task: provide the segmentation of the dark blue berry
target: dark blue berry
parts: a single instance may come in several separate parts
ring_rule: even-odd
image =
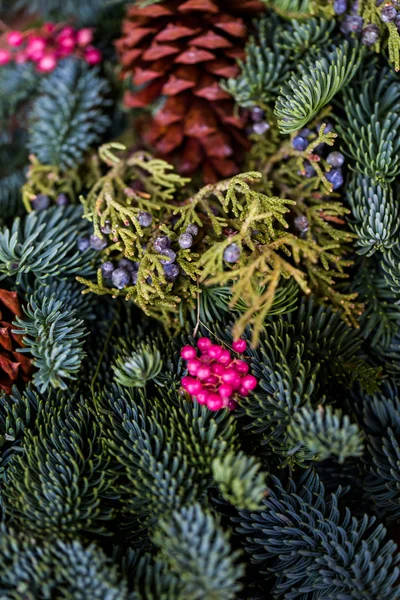
[[[118,263],[118,266],[126,270],[131,274],[137,271],[138,269],[139,268],[135,265],[139,263],[136,263],[126,258],[122,258]]]
[[[267,122],[263,121],[264,122],[255,123],[253,126],[253,132],[259,135],[263,135],[267,131],[270,129],[270,125]]]
[[[265,111],[258,107],[254,107],[251,112],[251,117],[254,123],[262,122],[264,120],[265,116]]]
[[[347,0],[335,0],[334,3],[334,10],[337,15],[340,15],[345,13],[347,9]]]
[[[301,232],[305,232],[308,230],[309,226],[309,222],[307,218],[303,215],[299,216],[294,219],[294,224],[297,230]]]
[[[103,277],[107,279],[111,278],[111,276],[114,270],[114,266],[112,262],[110,261],[106,261],[101,265],[101,269]]]
[[[78,239],[77,243],[78,249],[82,252],[86,251],[89,248],[90,244],[89,238],[85,237],[81,237],[83,238]]]
[[[186,229],[186,233],[191,234],[189,235],[196,236],[198,233],[198,226],[195,224],[189,224]]]
[[[325,148],[325,144],[323,143],[321,143],[316,146],[313,151],[314,154],[320,155],[324,152]]]
[[[163,267],[167,281],[175,281],[177,277],[178,277],[180,272],[179,267],[175,264],[168,264]]]
[[[111,275],[113,285],[118,289],[122,289],[128,285],[130,281],[130,276],[129,271],[123,268],[118,268],[113,271],[112,276]]]
[[[140,211],[138,215],[138,220],[139,224],[143,227],[147,227],[151,225],[152,221],[152,215],[149,213],[144,211]]]
[[[310,136],[311,132],[312,131],[308,128],[303,128],[299,133],[300,136],[304,138],[308,138]]]
[[[175,261],[176,257],[176,253],[171,249],[167,248],[161,251],[160,253],[164,257],[160,259],[161,264],[166,265],[172,264]]]
[[[50,207],[51,202],[50,198],[46,195],[42,194],[38,194],[34,200],[32,202],[32,206],[35,210],[40,211],[45,210]]]
[[[241,249],[240,248],[236,243],[231,244],[225,248],[223,256],[224,260],[229,263],[234,263],[238,261],[240,257],[241,253]]]
[[[183,249],[187,249],[191,247],[193,243],[193,237],[189,233],[185,233],[181,235],[180,235],[178,239],[178,243],[181,248]]]
[[[170,239],[166,236],[161,236],[157,237],[153,244],[153,246],[156,251],[156,252],[161,253],[163,249],[164,250],[170,247]]]
[[[324,130],[324,134],[330,133],[333,132],[333,124],[329,122],[327,122]]]
[[[67,195],[64,193],[59,193],[56,199],[56,204],[59,206],[65,206],[69,204],[69,200]]]
[[[394,22],[396,26],[398,31],[400,32],[400,14],[398,13],[395,18]]]
[[[343,185],[343,175],[340,169],[332,169],[330,172],[326,173],[326,178],[332,185],[333,191]]]
[[[333,167],[338,168],[342,166],[343,166],[345,159],[343,154],[337,151],[332,151],[334,152],[329,153],[326,159],[328,164]]]
[[[293,138],[292,142],[292,146],[294,150],[299,151],[303,151],[307,148],[308,144],[307,140],[301,136],[297,136]]]
[[[134,285],[136,285],[138,277],[138,272],[136,271],[130,273],[131,284]]]
[[[93,233],[90,237],[90,245],[92,249],[99,251],[103,250],[107,245],[107,240],[103,239],[99,237],[94,234]]]
[[[362,30],[363,22],[362,17],[355,15],[351,16],[346,16],[343,21],[340,28],[342,33],[347,34],[354,33],[358,33]]]
[[[397,12],[395,7],[391,5],[387,5],[382,9],[381,13],[381,17],[382,21],[386,23],[394,21],[397,15]]]
[[[304,165],[304,171],[298,171],[298,174],[304,177],[309,178],[310,178],[316,175],[316,173],[314,169],[309,162],[306,162]]]

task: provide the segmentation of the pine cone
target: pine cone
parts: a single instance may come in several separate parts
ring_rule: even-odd
[[[126,92],[125,101],[127,106],[136,108],[149,106],[160,95],[166,97],[166,101],[151,120],[141,124],[140,131],[143,140],[154,147],[158,155],[176,164],[180,173],[189,175],[202,167],[205,182],[210,182],[236,174],[240,169],[238,164],[249,143],[244,135],[245,120],[234,113],[234,104],[231,96],[219,87],[220,78],[235,77],[238,73],[237,58],[243,58],[248,29],[242,17],[250,18],[264,9],[262,3],[257,0],[169,0],[142,8],[130,7],[123,25],[123,37],[116,42],[122,65],[122,76],[131,76],[135,87],[141,86],[139,92]]]
[[[31,360],[23,354],[17,352],[16,350],[24,345],[21,342],[21,336],[12,333],[12,329],[15,329],[12,323],[16,316],[21,316],[22,314],[18,298],[16,292],[11,292],[0,288],[0,389],[4,390],[6,393],[10,393],[13,385],[21,380],[25,382],[30,381],[32,370]]]

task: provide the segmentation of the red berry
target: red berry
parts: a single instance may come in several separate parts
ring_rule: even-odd
[[[76,35],[77,44],[82,47],[82,46],[86,46],[92,42],[93,38],[93,33],[92,29],[86,28],[78,30],[78,31]]]
[[[233,389],[237,389],[241,386],[242,380],[239,374],[232,368],[229,368],[224,371],[226,372],[222,374],[221,378],[223,382],[231,386],[232,386]]]
[[[28,42],[26,52],[27,50],[27,55],[31,58],[33,58],[41,53],[41,57],[46,47],[46,42],[44,38],[39,36],[35,36],[30,38]]]
[[[67,37],[65,36],[59,40],[59,45],[66,51],[67,51],[71,52],[75,47],[76,42],[75,41],[72,37]]]
[[[207,350],[212,344],[211,340],[209,338],[205,337],[200,337],[197,343],[198,348],[202,351]]]
[[[205,379],[205,383],[210,385],[214,385],[218,384],[219,380],[219,378],[215,375],[211,374],[213,375],[211,375]]]
[[[223,349],[218,359],[218,363],[219,362],[222,364],[227,365],[231,363],[232,359],[229,351],[225,349]]]
[[[197,353],[195,348],[189,345],[187,345],[182,348],[180,353],[181,357],[185,360],[188,360],[196,357]]]
[[[211,393],[208,398],[207,402],[207,406],[210,410],[215,411],[220,410],[223,406],[224,403],[222,398],[218,394],[212,393]]]
[[[2,49],[0,49],[0,66],[6,65],[11,59],[11,54],[8,50]]]
[[[210,393],[210,392],[204,389],[203,390],[197,393],[196,395],[196,399],[199,404],[203,405],[207,403]]]
[[[230,385],[226,384],[221,384],[219,387],[218,391],[221,397],[225,398],[229,398],[231,397],[233,393],[233,389]]]
[[[60,32],[58,36],[58,39],[65,37],[70,37],[75,35],[75,29],[70,26],[65,26]]]
[[[237,406],[237,402],[233,399],[229,399],[227,407],[230,410],[234,410]]]
[[[232,347],[235,352],[242,353],[246,350],[247,344],[245,340],[244,339],[240,339],[233,342]]]
[[[245,397],[249,395],[250,391],[242,386],[239,388],[239,392],[240,396],[244,396]]]
[[[242,387],[248,390],[252,390],[256,388],[258,383],[258,380],[252,375],[247,375],[242,378]]]
[[[217,359],[218,360],[221,355],[223,351],[223,349],[221,346],[217,345],[213,345],[208,349],[208,353],[213,359]]]
[[[95,65],[100,63],[102,58],[102,56],[101,52],[97,49],[93,47],[87,47],[86,51],[85,52],[85,58],[86,62],[90,65]]]
[[[213,361],[212,357],[207,354],[209,353],[203,353],[200,357],[200,362],[208,364],[213,362]]]
[[[195,379],[189,376],[182,377],[181,384],[184,388],[184,389],[188,391],[188,387],[192,382],[196,381]]]
[[[190,395],[196,395],[201,392],[203,388],[202,387],[201,382],[196,379],[194,379],[194,380],[188,383],[186,388]]]
[[[211,369],[212,373],[218,376],[220,376],[225,372],[225,368],[222,364],[218,363],[214,363],[213,365],[212,363]]]
[[[44,55],[39,61],[37,65],[37,69],[42,72],[48,72],[52,71],[56,67],[57,63],[56,59],[54,55]]]
[[[201,365],[198,370],[197,372],[197,376],[200,380],[204,380],[208,378],[210,376],[211,372],[211,370],[209,366],[205,365]]]
[[[196,358],[195,358],[188,360],[187,367],[188,371],[190,374],[191,375],[196,375],[199,367],[200,367],[202,363]]]
[[[245,361],[241,360],[236,360],[233,365],[236,371],[242,375],[246,375],[249,371],[249,366]]]
[[[10,46],[16,47],[20,46],[23,42],[23,36],[21,32],[19,31],[12,31],[7,34],[7,41]]]

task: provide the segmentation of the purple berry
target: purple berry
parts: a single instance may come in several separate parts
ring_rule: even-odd
[[[308,146],[308,142],[304,137],[300,136],[295,136],[292,141],[292,146],[294,150],[299,151],[304,151],[307,147]]]
[[[143,227],[147,227],[151,225],[152,221],[152,215],[149,213],[144,211],[140,211],[138,215],[138,220],[139,224]]]
[[[258,122],[260,123],[255,123],[253,126],[253,132],[257,134],[258,135],[262,135],[267,132],[270,128],[270,125],[266,122]]]
[[[33,208],[38,211],[46,210],[50,206],[51,202],[49,197],[46,195],[42,194],[38,194],[35,199],[31,202]]]
[[[394,22],[396,26],[398,31],[400,32],[400,14],[398,13],[395,18]]]
[[[178,239],[178,243],[181,248],[183,249],[187,249],[191,247],[193,243],[193,237],[189,233],[185,233],[181,235],[180,235]]]
[[[163,258],[160,259],[161,264],[166,265],[172,264],[175,260],[176,258],[176,254],[172,249],[166,248],[159,253],[163,255]]]
[[[114,266],[112,262],[110,261],[106,261],[101,265],[101,269],[103,277],[106,279],[112,278],[111,277],[114,270]]]
[[[347,0],[334,0],[334,10],[337,15],[341,15],[345,13],[347,9]]]
[[[153,244],[153,246],[156,251],[156,252],[160,253],[164,250],[170,247],[170,239],[166,236],[160,236],[158,237],[157,237]]]
[[[326,173],[326,178],[332,185],[333,191],[341,186],[342,186],[344,180],[343,179],[343,175],[340,169],[332,169],[330,172]]]
[[[130,273],[131,284],[134,285],[136,285],[138,277],[138,272],[136,271]]]
[[[381,20],[386,23],[392,22],[396,19],[397,13],[396,8],[392,5],[387,5],[382,9],[381,14]]]
[[[363,23],[363,19],[359,16],[356,15],[352,16],[346,16],[342,22],[340,29],[342,33],[346,34],[353,33],[359,33],[362,29]]]
[[[303,215],[299,216],[294,219],[294,224],[297,230],[301,232],[305,232],[308,230],[309,226],[309,222],[307,218]]]
[[[324,134],[330,133],[333,132],[333,124],[329,122],[327,122],[324,130]]]
[[[312,131],[308,128],[303,128],[299,133],[300,136],[304,138],[308,138],[310,136],[311,132]]]
[[[240,257],[241,253],[241,249],[240,248],[236,243],[231,244],[225,248],[223,256],[224,260],[229,263],[234,263],[238,261]]]
[[[130,277],[129,273],[126,269],[122,268],[118,268],[113,271],[113,272],[111,277],[113,285],[118,289],[122,289],[128,285],[130,281]]]
[[[90,245],[92,249],[99,251],[103,250],[107,245],[107,240],[103,239],[99,237],[94,234],[93,233],[90,237]]]
[[[89,248],[90,244],[89,238],[85,237],[81,237],[83,238],[78,239],[77,244],[79,251],[83,252],[87,250]]]
[[[138,270],[139,263],[136,263],[128,259],[124,258],[123,258],[118,262],[118,266],[128,271],[132,277],[132,274]]]
[[[343,154],[337,151],[332,151],[334,152],[329,153],[326,159],[328,164],[333,167],[338,168],[342,166],[343,166],[345,158],[344,158]]]
[[[167,281],[174,282],[178,276],[180,272],[179,267],[175,264],[168,264],[163,267]]]
[[[258,107],[254,107],[251,112],[251,117],[253,121],[253,122],[258,123],[263,121],[265,117],[265,111]]]
[[[198,226],[195,224],[189,224],[186,229],[186,233],[191,234],[189,235],[196,236],[198,233]]]
[[[59,193],[56,199],[56,204],[59,206],[65,206],[69,204],[69,200],[67,195],[64,193]]]
[[[304,165],[304,171],[298,171],[298,174],[304,177],[309,178],[310,178],[316,175],[316,173],[314,169],[309,162],[306,162]]]

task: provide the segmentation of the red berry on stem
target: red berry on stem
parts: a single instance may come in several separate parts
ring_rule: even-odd
[[[200,361],[203,363],[209,364],[213,362],[214,362],[212,357],[207,354],[209,353],[203,353],[200,357]]]
[[[233,389],[237,389],[241,386],[242,380],[239,374],[232,368],[229,368],[222,374],[221,378],[223,382],[231,386],[232,386]]]
[[[219,393],[221,397],[225,398],[229,398],[231,397],[233,393],[233,389],[230,385],[226,384],[221,384],[218,390]]]
[[[100,63],[102,58],[102,54],[101,53],[97,48],[91,47],[87,47],[86,51],[85,52],[85,58],[86,62],[90,65],[95,65]]]
[[[214,363],[213,365],[212,363],[211,369],[212,373],[218,376],[220,376],[225,372],[225,368],[222,364],[218,363]]]
[[[13,47],[17,47],[21,45],[23,42],[23,38],[24,40],[22,33],[19,31],[12,31],[7,34],[7,41],[9,45]]]
[[[250,391],[242,386],[239,389],[239,394],[244,397],[249,395]]]
[[[197,343],[198,348],[202,351],[207,350],[212,344],[211,340],[209,338],[205,337],[200,337]]]
[[[92,42],[93,38],[93,33],[92,29],[89,28],[79,29],[76,35],[77,44],[82,47],[86,46]]]
[[[204,380],[208,378],[210,376],[211,372],[211,371],[210,367],[206,365],[202,365],[198,370],[197,372],[197,376],[200,380]]]
[[[196,381],[195,379],[189,376],[184,376],[181,380],[181,385],[183,386],[185,390],[188,390],[188,386],[194,381]]]
[[[247,344],[245,340],[244,339],[240,339],[233,342],[232,347],[235,352],[242,353],[246,350]]]
[[[2,49],[0,49],[0,66],[6,65],[6,64],[10,62],[11,58],[11,54],[8,50]]]
[[[52,71],[56,67],[57,63],[56,59],[54,55],[49,54],[42,57],[39,61],[37,65],[37,69],[42,72],[48,72]]]
[[[187,367],[188,371],[190,374],[191,375],[196,375],[199,367],[200,367],[202,363],[196,358],[195,358],[188,360]]]
[[[202,390],[196,394],[196,399],[199,404],[203,405],[207,403],[210,393],[210,392],[204,389]]]
[[[207,406],[210,410],[215,411],[220,410],[223,406],[224,402],[222,398],[218,394],[212,393],[211,393],[208,398],[207,402]]]
[[[256,388],[258,383],[257,379],[252,375],[247,375],[242,378],[242,386],[243,388],[248,390],[252,390]]]
[[[190,395],[195,395],[202,391],[202,386],[201,382],[195,379],[194,380],[188,383],[186,388]]]
[[[216,359],[218,360],[221,355],[223,351],[223,349],[221,346],[217,345],[212,345],[208,350],[209,355],[214,359]]]
[[[211,375],[205,379],[205,383],[207,384],[214,385],[218,384],[219,380],[219,378],[215,375]]]
[[[185,345],[181,350],[180,354],[181,356],[184,360],[188,360],[196,357],[197,353],[195,348],[189,345]]]
[[[233,366],[237,372],[241,374],[242,375],[246,375],[249,371],[249,366],[245,361],[241,360],[236,360],[235,362],[234,360]]]
[[[225,349],[224,349],[220,355],[218,359],[218,363],[219,362],[222,364],[227,365],[231,363],[232,359],[229,351]]]

